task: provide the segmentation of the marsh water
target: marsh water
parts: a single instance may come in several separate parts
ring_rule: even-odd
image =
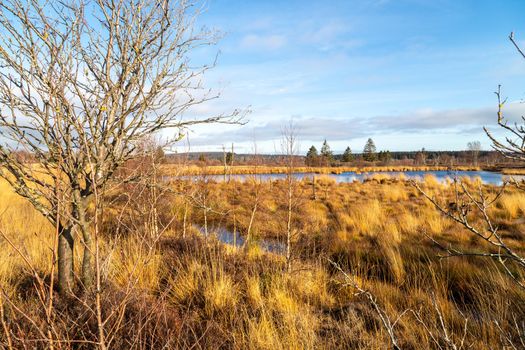
[[[223,227],[210,227],[208,230],[208,237],[215,237],[219,241],[226,244],[234,246],[239,248],[244,246],[246,239],[238,232],[234,233],[227,229]],[[276,239],[257,239],[253,242],[256,244],[263,250],[269,252],[277,254],[283,254],[286,248],[284,243]],[[195,226],[200,232],[201,234],[206,235],[206,231],[203,227],[199,227]]]
[[[524,175],[505,175],[497,172],[483,171],[396,171],[388,172],[382,171],[380,172],[345,172],[338,174],[330,174],[322,175],[332,178],[339,183],[347,183],[357,181],[362,182],[377,175],[387,175],[393,177],[400,177],[404,176],[407,179],[421,180],[426,175],[433,175],[439,181],[444,181],[448,178],[449,179],[467,177],[472,179],[476,178],[480,178],[483,183],[497,185],[501,185],[504,181],[508,181],[512,179],[520,181],[525,179]],[[255,177],[260,181],[285,179],[286,174],[260,174],[254,175],[234,174],[230,177],[236,180],[243,181]],[[294,176],[299,180],[307,178],[311,178],[321,176],[320,174],[312,173],[295,173]],[[224,181],[224,175],[207,175],[206,179],[218,181]]]
[[[468,177],[472,179],[479,178],[486,184],[501,185],[504,181],[508,181],[513,179],[519,181],[524,180],[525,176],[519,175],[505,175],[497,172],[481,171],[397,171],[395,172],[344,172],[340,174],[330,174],[322,175],[332,178],[339,183],[348,183],[356,181],[362,182],[376,175],[387,175],[393,177],[400,177],[404,176],[407,179],[421,180],[427,175],[433,175],[437,180],[442,182],[448,179]],[[208,236],[215,236],[220,242],[238,247],[242,247],[245,243],[245,238],[238,232],[234,233],[223,227],[210,227],[208,230]],[[283,254],[285,250],[285,244],[279,240],[273,239],[260,239],[255,241],[263,251],[279,254]],[[262,174],[252,175],[236,174],[231,176],[232,179],[243,181],[255,177],[262,181],[277,180],[286,178],[286,174]],[[312,173],[295,173],[294,175],[298,180],[321,176],[320,174]],[[204,177],[208,180],[223,181],[224,175],[209,175]],[[202,226],[196,228],[204,235],[206,232]]]

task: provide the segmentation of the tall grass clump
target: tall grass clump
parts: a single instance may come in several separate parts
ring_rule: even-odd
[[[358,234],[365,235],[376,235],[381,228],[384,221],[383,216],[383,209],[381,204],[378,199],[373,199],[359,206],[354,208],[349,214],[351,222],[351,226]]]
[[[467,250],[484,249],[483,243],[472,239],[440,213],[430,208],[407,181],[387,177],[361,183],[339,184],[329,181],[319,183],[314,197],[311,181],[298,182],[297,193],[299,203],[292,218],[296,230],[292,246],[294,264],[289,272],[283,255],[265,250],[263,240],[276,244],[284,242],[283,223],[287,207],[281,203],[283,183],[227,182],[190,183],[192,200],[207,200],[206,220],[210,233],[215,228],[234,229],[246,238],[257,186],[260,194],[252,228],[253,240],[245,246],[233,247],[220,242],[213,234],[206,238],[196,229],[203,226],[205,213],[199,202],[186,211],[187,197],[178,197],[159,209],[160,225],[171,215],[175,216],[173,226],[165,226],[167,233],[153,239],[144,233],[142,222],[130,211],[127,230],[115,231],[123,222],[118,217],[126,203],[118,203],[106,220],[100,242],[102,257],[102,279],[100,299],[104,312],[118,314],[106,329],[118,329],[112,349],[139,348],[134,341],[153,349],[283,349],[392,348],[376,308],[362,291],[369,291],[378,305],[392,321],[397,320],[395,334],[402,349],[429,349],[445,347],[442,323],[453,341],[475,349],[506,348],[509,339],[519,340],[521,332],[514,321],[525,318],[525,292],[503,273],[499,265],[472,257],[465,259],[440,259],[444,252],[425,235]],[[2,229],[30,259],[44,278],[49,278],[53,230],[21,200],[7,192],[0,193],[11,205],[0,200],[0,207],[6,214],[0,220]],[[0,238],[0,279],[2,289],[37,325],[47,325],[49,321],[34,292],[31,273],[6,241]],[[523,238],[518,234],[525,201],[514,189],[507,189],[492,213],[502,235],[512,235],[513,248],[524,253]],[[79,308],[68,309],[67,300],[58,298],[56,318],[68,322],[55,323],[63,339],[76,339],[80,333],[93,342],[96,326],[95,317]],[[41,337],[34,325],[3,299],[9,327],[18,340]],[[421,185],[439,195],[446,204],[455,201],[447,186],[429,178]],[[49,239],[31,234],[36,229],[47,230]],[[88,306],[95,305],[89,295],[82,295]],[[184,183],[179,181],[175,192],[183,193]],[[4,332],[0,332],[0,348],[6,344]],[[481,218],[471,217],[473,225],[482,223]],[[186,215],[186,230],[181,223]]]
[[[518,193],[504,193],[499,199],[498,203],[498,208],[503,209],[504,215],[507,219],[515,219],[524,214],[525,212],[525,194],[520,192]]]

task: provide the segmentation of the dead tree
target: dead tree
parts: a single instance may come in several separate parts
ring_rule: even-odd
[[[497,120],[498,125],[507,133],[505,140],[500,140],[497,138],[484,126],[484,130],[492,142],[492,148],[508,159],[525,162],[525,117],[522,116],[522,120],[523,124],[514,123],[509,125],[508,121],[504,116],[504,107],[508,99],[501,97],[501,85],[499,85],[498,89],[495,93],[498,101]],[[508,38],[517,50],[521,57],[525,59],[525,54],[516,41],[513,33],[511,33]]]
[[[478,161],[479,155],[481,148],[481,143],[478,141],[472,141],[467,143],[467,147],[470,154],[471,155],[472,165],[477,167],[478,165]]]
[[[42,2],[38,1],[4,0],[0,4],[0,133],[3,143],[0,147],[0,176],[7,180],[18,194],[24,197],[54,225],[58,225],[58,282],[61,291],[73,288],[73,250],[76,234],[80,236],[84,248],[81,279],[85,288],[94,282],[93,246],[88,209],[90,198],[97,190],[100,195],[121,164],[133,157],[138,142],[163,129],[174,128],[179,136],[184,128],[198,123],[237,122],[243,112],[198,119],[182,119],[183,113],[193,106],[217,97],[202,87],[200,77],[213,65],[196,67],[190,63],[189,54],[198,46],[214,44],[216,37],[212,31],[194,29],[194,21],[199,12],[189,1],[152,0],[132,1],[116,0]],[[16,151],[26,151],[34,157],[36,164],[24,162],[14,155]],[[57,183],[62,190],[63,208],[59,216],[59,199],[56,194]]]
[[[387,333],[393,350],[401,350],[396,332],[396,327],[399,322],[410,309],[407,309],[400,313],[394,321],[377,299],[375,295],[368,290],[359,285],[354,276],[351,275],[344,271],[338,264],[331,260],[327,259],[330,264],[344,277],[344,285],[348,286],[356,290],[355,296],[362,296],[373,308],[380,319],[382,327]]]
[[[491,208],[503,192],[504,186],[496,193],[491,196],[484,191],[480,183],[478,189],[475,193],[463,183],[456,179],[454,182],[454,194],[456,202],[451,206],[446,207],[440,200],[429,194],[416,183],[415,186],[438,210],[451,219],[460,224],[476,237],[489,245],[491,249],[483,250],[463,250],[455,247],[445,246],[430,236],[431,240],[448,253],[443,257],[466,256],[475,256],[493,259],[499,263],[507,274],[521,287],[525,289],[525,285],[513,271],[512,267],[516,267],[522,271],[525,271],[525,257],[511,246],[505,240],[499,231],[499,227],[493,222],[490,213]],[[482,218],[482,223],[477,223],[473,222],[476,217]]]
[[[286,207],[286,250],[285,255],[287,272],[291,273],[292,253],[292,241],[298,232],[293,226],[293,215],[297,205],[297,181],[295,177],[296,159],[298,152],[297,132],[292,120],[288,125],[284,127],[282,132],[281,149],[285,160],[286,172],[285,185]]]
[[[507,240],[494,220],[491,209],[508,186],[513,184],[518,190],[524,190],[523,183],[518,181],[504,182],[500,188],[495,190],[489,190],[479,183],[474,187],[456,178],[451,186],[451,191],[455,201],[451,203],[432,195],[419,184],[415,183],[416,188],[443,214],[461,225],[472,236],[485,245],[473,248],[469,247],[463,248],[444,243],[433,237],[428,237],[445,252],[439,258],[464,257],[478,257],[484,259],[491,259],[501,266],[503,272],[513,280],[520,288],[525,289],[523,278],[525,271],[525,257],[522,252]],[[522,117],[522,124],[508,122],[504,115],[504,108],[507,100],[501,97],[501,86],[497,87],[496,95],[498,104],[497,113],[497,123],[507,134],[503,140],[499,139],[490,132],[488,128],[484,127],[485,132],[492,142],[492,148],[506,158],[516,161],[525,162],[525,118]],[[441,327],[441,335],[430,332],[420,314],[414,314],[416,318],[425,328],[436,345],[440,342],[445,344],[446,348],[459,349],[464,348],[467,325],[467,319],[465,319],[463,338],[454,344],[450,335],[447,331],[441,314],[434,301],[434,303]],[[507,347],[515,349],[523,347],[525,341],[523,325],[516,321],[514,325],[501,326],[499,321],[493,320],[500,333],[500,337]],[[525,60],[525,54],[515,40],[512,32],[508,38]],[[475,150],[480,150],[476,143]]]
[[[253,203],[251,207],[251,211],[249,223],[246,232],[246,238],[244,244],[244,249],[247,250],[250,246],[252,242],[252,230],[258,208],[262,200],[262,180],[259,174],[259,166],[261,162],[261,158],[258,154],[256,141],[254,139],[253,148],[253,172],[252,176],[247,176],[247,181],[253,184]]]
[[[416,182],[415,187],[442,213],[461,225],[481,241],[487,243],[489,248],[478,250],[463,250],[455,247],[445,246],[431,237],[433,241],[447,252],[446,257],[457,256],[474,256],[492,259],[498,262],[508,276],[512,278],[521,288],[525,288],[525,284],[520,276],[525,270],[525,256],[506,241],[500,232],[491,215],[490,210],[505,189],[506,183],[492,196],[485,191],[480,183],[475,191],[459,180],[455,179],[453,186],[455,202],[448,205],[426,192]],[[484,126],[484,130],[492,142],[492,148],[509,159],[525,162],[525,126],[517,123],[509,124],[504,115],[503,111],[506,101],[501,96],[501,85],[495,93],[498,101],[497,118],[497,124],[509,134],[504,140],[499,140]],[[512,32],[508,38],[516,48],[521,56],[525,59],[525,54],[516,42]],[[522,183],[513,181],[518,189],[524,190]],[[481,218],[481,223],[475,223],[473,218]],[[522,117],[521,121],[525,123],[525,118]]]

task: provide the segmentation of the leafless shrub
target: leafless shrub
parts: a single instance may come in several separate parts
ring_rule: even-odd
[[[124,162],[134,157],[139,143],[155,132],[168,128],[175,128],[181,138],[186,127],[202,123],[237,123],[243,112],[200,119],[182,119],[182,114],[193,106],[217,97],[202,88],[200,77],[212,66],[192,67],[188,54],[198,46],[214,44],[217,36],[209,30],[195,31],[194,22],[200,11],[187,1],[174,2],[166,0],[133,2],[104,0],[87,3],[81,1],[47,2],[8,0],[0,3],[0,27],[3,34],[0,39],[0,128],[5,144],[0,147],[1,176],[9,182],[17,193],[24,197],[54,225],[59,226],[58,253],[59,287],[63,291],[73,288],[73,250],[76,232],[80,233],[84,250],[82,285],[86,288],[94,284],[92,223],[87,214],[88,202],[96,191],[102,192],[113,179],[116,171]],[[30,164],[15,155],[15,151],[24,151],[33,155],[37,164]],[[64,203],[60,215],[58,208],[60,200]],[[56,189],[61,188],[60,199]]]

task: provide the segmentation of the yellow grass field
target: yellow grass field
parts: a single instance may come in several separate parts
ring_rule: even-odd
[[[283,174],[287,172],[286,166],[267,166],[263,165],[255,166],[231,166],[226,167],[217,165],[211,166],[204,166],[190,165],[182,166],[166,164],[162,168],[163,173],[167,175],[195,175],[202,174],[213,175],[233,174]],[[432,171],[445,171],[451,168],[444,166],[380,166],[358,167],[348,167],[344,166],[338,167],[307,167],[299,166],[294,168],[294,172],[299,173],[334,174],[340,174],[346,172],[355,172],[359,173],[374,172]],[[480,170],[480,167],[468,166],[456,166],[453,170],[461,171]]]
[[[525,175],[525,169],[523,168],[504,168],[501,170],[502,174],[509,175]]]
[[[440,316],[455,341],[465,340],[473,349],[499,348],[505,342],[494,320],[513,337],[514,318],[524,317],[525,293],[491,261],[474,258],[439,259],[440,250],[426,235],[445,243],[461,247],[486,247],[483,243],[472,239],[471,235],[435,210],[409,182],[384,176],[362,183],[338,184],[327,176],[318,178],[315,199],[311,183],[306,180],[297,183],[292,221],[294,230],[292,245],[293,273],[285,273],[283,255],[264,251],[258,243],[267,240],[284,242],[286,210],[286,186],[284,181],[192,184],[181,181],[170,184],[177,191],[190,190],[195,199],[205,195],[209,213],[194,205],[186,206],[184,197],[174,195],[166,196],[159,207],[161,224],[166,230],[154,245],[145,244],[141,234],[144,220],[136,215],[109,214],[102,237],[104,305],[109,310],[121,305],[117,296],[131,289],[133,297],[127,300],[129,312],[121,322],[134,322],[142,311],[157,323],[145,337],[144,342],[162,341],[175,348],[213,348],[284,349],[353,348],[384,349],[389,347],[389,341],[376,312],[328,261],[334,261],[364,288],[370,290],[393,320],[401,316],[396,332],[403,349],[436,348],[430,334],[441,334]],[[36,300],[24,297],[31,294],[31,270],[5,238],[9,239],[43,277],[50,273],[52,262],[53,228],[22,199],[13,194],[5,183],[0,182],[0,227],[5,237],[0,239],[0,277],[3,293],[33,318],[43,322]],[[524,252],[523,235],[525,224],[520,219],[525,213],[525,194],[509,188],[498,200],[491,212],[508,243],[519,252]],[[220,227],[246,234],[255,201],[259,206],[254,216],[251,243],[243,248],[223,244],[212,238],[204,239],[194,228],[206,224],[211,232]],[[450,185],[440,183],[429,175],[422,185],[426,191],[447,201],[451,199]],[[115,348],[125,348],[127,339],[135,332],[143,332],[130,326],[115,333]],[[31,328],[26,319],[10,310],[25,331]],[[129,230],[116,236],[117,225],[125,225]],[[114,200],[114,213],[119,213],[119,200]],[[485,186],[488,192],[495,191],[495,187]]]

